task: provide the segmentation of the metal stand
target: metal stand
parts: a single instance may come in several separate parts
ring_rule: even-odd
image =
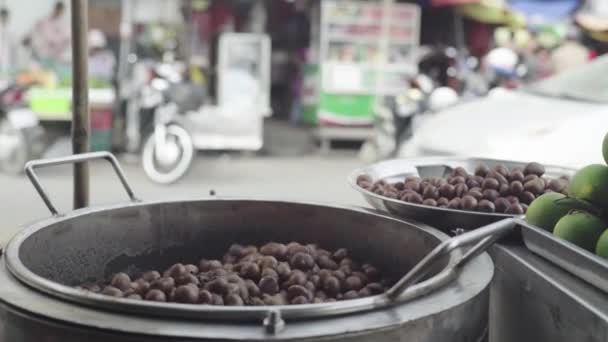
[[[72,42],[73,70],[72,101],[73,105],[72,128],[71,133],[73,154],[85,153],[89,151],[89,138],[90,130],[88,98],[88,43],[87,39],[88,31],[88,0],[71,0],[71,7],[72,13],[71,20]],[[74,179],[73,183],[74,191],[73,201],[74,209],[87,207],[89,203],[89,170],[87,162],[83,162],[74,164]]]
[[[533,254],[519,243],[514,244],[499,244],[492,247],[490,253],[496,267],[490,293],[490,342],[535,341],[567,342],[572,341],[608,341],[608,296],[600,290],[538,256]]]

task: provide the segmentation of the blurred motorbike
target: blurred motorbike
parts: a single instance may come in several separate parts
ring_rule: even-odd
[[[141,146],[142,166],[147,176],[153,181],[164,184],[173,183],[185,175],[192,164],[196,150],[259,150],[262,146],[262,136],[263,118],[271,114],[269,102],[270,40],[266,35],[248,34],[224,34],[220,39],[220,51],[218,71],[218,93],[217,104],[213,104],[204,87],[191,83],[184,79],[183,66],[178,63],[161,63],[154,65],[143,66],[142,74],[146,74],[146,68],[151,76],[139,89],[129,112],[140,112],[139,119],[128,119],[127,135],[132,137],[129,149],[133,151],[137,145]],[[149,131],[143,123],[151,121],[153,126]],[[150,133],[144,140],[138,138]]]
[[[426,75],[431,78],[436,86],[441,87],[449,87],[465,98],[477,97],[485,95],[489,89],[486,79],[479,72],[481,64],[477,57],[471,56],[464,50],[459,50],[453,47],[434,47],[420,57],[418,64],[418,69],[420,73]]]
[[[452,88],[443,86],[434,88],[432,79],[424,75],[419,75],[411,81],[411,87],[399,95],[386,96],[375,106],[374,127],[374,134],[362,146],[359,157],[366,162],[373,162],[386,159],[394,158],[399,155],[400,147],[411,138],[418,122],[425,114],[435,112],[452,105],[459,101],[459,95]]]
[[[191,126],[183,114],[192,111],[196,111],[204,102],[206,97],[204,89],[199,86],[184,82],[180,79],[167,75],[174,70],[167,64],[159,66],[156,70],[156,75],[146,87],[142,88],[144,104],[142,109],[153,109],[153,124],[152,129],[143,143],[142,156],[142,165],[147,176],[154,181],[166,184],[174,182],[183,176],[188,170],[192,163],[194,156],[194,144],[192,134],[185,128]]]

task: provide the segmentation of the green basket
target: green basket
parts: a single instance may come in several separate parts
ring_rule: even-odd
[[[371,95],[358,95],[322,93],[320,97],[318,112],[318,117],[320,121],[330,122],[338,124],[349,125],[354,125],[371,124],[373,121],[373,109],[375,102],[375,96]]]
[[[30,109],[38,115],[41,120],[60,120],[68,118],[71,112],[71,90],[63,88],[61,89],[43,89],[33,88],[28,93],[29,103]]]
[[[302,121],[307,124],[312,125],[316,125],[318,122],[317,113],[318,109],[319,77],[319,64],[305,64],[303,70],[304,81],[303,84],[301,104]]]

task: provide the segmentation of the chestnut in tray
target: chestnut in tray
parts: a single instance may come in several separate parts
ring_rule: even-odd
[[[237,306],[248,305],[279,305],[320,303],[365,297],[385,292],[395,282],[383,276],[376,267],[368,263],[361,263],[354,260],[347,249],[342,248],[332,251],[324,249],[314,244],[305,245],[294,242],[287,244],[270,242],[260,247],[233,244],[220,260],[201,259],[198,265],[177,263],[162,272],[151,270],[132,276],[125,273],[118,273],[106,282],[82,284],[80,289],[115,297],[160,302]]]
[[[510,169],[504,165],[500,164],[492,168],[484,164],[478,165],[473,174],[468,173],[463,167],[456,167],[446,178],[436,177],[421,178],[416,176],[407,176],[401,182],[389,183],[384,180],[373,181],[369,175],[361,175],[356,178],[358,186],[382,196],[410,203],[435,207],[492,213],[500,213],[517,215],[526,213],[529,204],[537,197],[548,192],[567,193],[569,180],[566,176],[554,179],[543,177],[545,173],[545,167],[539,163],[531,162],[522,169],[516,168]]]

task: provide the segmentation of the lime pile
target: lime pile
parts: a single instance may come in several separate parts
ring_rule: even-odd
[[[568,241],[603,258],[608,259],[608,166],[601,164],[593,164],[584,167],[576,172],[570,183],[567,196],[559,193],[547,192],[533,201],[530,205],[526,214],[527,222],[551,232],[556,236]],[[604,159],[608,165],[608,133],[604,139],[602,149]]]

